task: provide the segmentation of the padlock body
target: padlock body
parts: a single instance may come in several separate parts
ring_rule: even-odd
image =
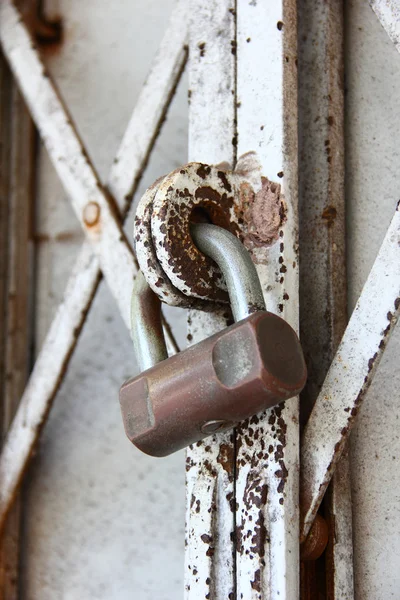
[[[297,335],[287,322],[273,313],[262,310],[162,362],[125,383],[120,389],[120,401],[124,424],[127,436],[141,451],[154,456],[165,456],[202,439],[216,430],[231,427],[266,408],[273,406],[299,393],[305,385],[307,373],[303,354]]]

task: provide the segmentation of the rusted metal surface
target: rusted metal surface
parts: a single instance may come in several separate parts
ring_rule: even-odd
[[[298,328],[297,118],[297,33],[296,3],[291,1],[237,3],[237,98],[238,154],[243,156],[255,150],[260,166],[254,184],[257,195],[252,206],[252,238],[258,241],[252,252],[262,284],[267,309],[284,317],[294,329]],[[238,430],[236,464],[237,598],[297,598],[299,587],[298,502],[298,437],[298,399],[293,399],[252,419]],[[260,56],[268,56],[268,60],[260,62]],[[277,216],[270,207],[278,208]]]
[[[186,536],[185,559],[185,599],[210,598],[218,600],[235,597],[234,550],[232,539],[234,532],[234,445],[231,433],[220,433],[206,441],[199,443],[187,450],[186,463]],[[236,157],[235,90],[235,3],[228,0],[212,0],[207,3],[191,0],[189,7],[189,160],[217,165],[223,162],[233,165]],[[190,311],[188,325],[188,343],[196,343],[226,326],[226,321],[222,315]]]
[[[343,451],[353,424],[397,320],[400,309],[400,202],[396,210],[371,271],[350,320],[305,429],[302,441],[302,484],[301,491],[302,513],[302,536],[306,535],[317,511],[338,461]]]
[[[190,163],[167,176],[160,185],[155,198],[152,220],[152,232],[159,261],[164,271],[174,286],[185,294],[216,301],[227,301],[226,286],[220,270],[216,268],[212,260],[197,250],[191,238],[190,229],[191,219],[195,219],[196,211],[205,213],[212,223],[238,234],[238,217],[236,208],[239,202],[239,194],[235,192],[232,174],[202,163]]]
[[[341,2],[320,3],[314,0],[301,0],[299,7],[299,37],[302,41],[299,51],[299,65],[301,72],[299,87],[299,151],[302,168],[299,173],[300,239],[302,254],[300,261],[300,334],[304,342],[304,349],[309,371],[307,385],[302,395],[301,420],[303,424],[307,421],[332,359],[346,326],[347,316],[345,249],[344,149],[344,88],[343,7]]]
[[[9,250],[8,238],[9,206],[8,198],[9,190],[10,169],[9,164],[11,151],[10,128],[11,117],[10,116],[10,95],[12,87],[12,78],[3,56],[0,56],[0,84],[0,133],[1,137],[0,184],[1,188],[0,203],[0,319],[2,331],[5,331],[7,322],[6,316],[7,296],[7,281]],[[3,334],[0,338],[0,384],[2,390],[3,388],[5,379],[6,359],[6,338]],[[3,431],[3,410],[1,410],[1,428]]]
[[[398,0],[369,0],[370,5],[376,14],[383,27],[386,31],[397,50],[400,52],[400,4]]]
[[[328,542],[329,534],[328,524],[326,523],[325,519],[318,514],[314,522],[306,539],[302,545],[300,555],[302,561],[315,561],[320,557],[325,550]]]
[[[153,291],[162,301],[167,302],[175,306],[185,307],[196,301],[193,298],[186,296],[175,287],[164,272],[158,260],[151,230],[154,199],[160,184],[163,178],[160,178],[146,190],[141,199],[139,200],[135,216],[134,235],[134,239],[135,253],[142,272],[146,274],[146,280],[148,284]]]
[[[232,314],[236,322],[245,318],[256,311],[265,310],[265,304],[260,283],[256,269],[247,250],[234,234],[214,224],[196,223],[191,225],[190,230],[191,236],[196,247],[199,251],[214,261],[221,271],[228,292]]]
[[[4,450],[0,458],[0,525],[11,505],[17,489],[46,419],[76,343],[84,321],[96,291],[100,277],[99,263],[92,251],[91,244],[85,242],[68,280],[63,303],[59,307],[37,359],[21,401],[19,410],[10,428]],[[161,126],[186,60],[186,52],[184,47],[185,33],[185,11],[178,4],[155,59],[151,72],[139,98],[122,143],[127,162],[121,158],[114,162],[109,179],[109,185],[120,208],[125,205],[127,196],[131,196],[135,189]],[[122,169],[121,164],[128,164],[129,159],[131,169]]]
[[[261,187],[256,193],[252,186],[251,177],[260,170],[255,157],[248,154],[239,158],[235,171],[202,163],[190,163],[179,168],[167,176],[159,178],[145,193],[139,202],[135,218],[134,236],[136,253],[140,267],[153,291],[167,304],[212,311],[216,309],[215,302],[229,302],[225,282],[220,270],[211,259],[198,251],[192,239],[191,223],[208,221],[233,233],[242,240],[249,252],[253,255],[262,242],[276,240],[282,218],[283,202],[280,196],[280,186],[263,177],[261,181]],[[264,220],[263,240],[260,236],[261,224],[257,222],[256,207],[261,204],[268,213],[269,221]]]
[[[299,158],[301,166],[299,174],[300,240],[301,251],[300,266],[300,333],[309,371],[306,387],[301,396],[301,424],[306,423],[344,331],[347,319],[347,289],[345,255],[344,134],[344,7],[342,2],[321,3],[313,0],[301,0],[298,5],[299,25]],[[353,586],[350,483],[347,453],[333,479],[324,508],[330,530],[328,552],[324,560],[318,563],[317,569],[323,572],[322,577],[316,578],[314,565],[306,564],[302,570],[302,599],[315,598],[315,581],[327,581],[319,588],[332,600],[353,598]],[[306,581],[311,579],[315,580],[310,584]]]
[[[226,287],[220,271],[210,259],[198,251],[191,238],[190,225],[197,220],[206,219],[239,235],[238,219],[239,207],[238,176],[230,172],[223,171],[219,168],[202,163],[190,163],[179,168],[170,174],[160,179],[148,189],[140,201],[135,218],[135,248],[139,264],[154,292],[167,304],[211,310],[215,310],[215,301],[228,302]]]

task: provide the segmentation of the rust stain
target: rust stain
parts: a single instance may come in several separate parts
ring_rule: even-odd
[[[198,47],[200,52],[200,56],[201,58],[205,56],[206,43],[204,42],[202,42],[198,44]]]
[[[329,531],[327,523],[321,515],[317,514],[306,539],[301,543],[301,561],[313,561],[319,558],[325,550],[328,543],[329,535]]]
[[[209,179],[213,177],[213,170],[207,165],[199,165],[195,173],[203,180],[204,184],[197,187],[192,194],[187,188],[174,188],[166,190],[171,196],[171,201],[160,208],[157,217],[164,223],[159,227],[164,239],[163,246],[169,257],[169,264],[172,272],[178,275],[192,295],[202,298],[208,298],[221,302],[228,302],[228,294],[221,288],[222,274],[215,266],[214,262],[199,251],[193,242],[190,232],[190,223],[196,219],[197,211],[203,211],[204,215],[212,223],[230,231],[238,237],[239,227],[231,218],[235,201],[233,193],[228,192],[232,187],[225,173],[221,169],[217,174],[220,184],[217,189],[212,185],[207,185]],[[177,210],[170,210],[172,204]]]
[[[325,220],[328,227],[332,226],[337,216],[337,211],[335,207],[331,205],[328,205],[323,211],[321,217]]]
[[[234,458],[234,449],[232,444],[221,444],[218,456],[217,461],[228,474],[229,476],[233,476]]]
[[[18,7],[23,21],[34,39],[39,46],[43,53],[47,55],[54,54],[59,51],[64,40],[64,33],[61,16],[50,20],[45,15],[40,3],[34,2],[25,2],[19,2]]]
[[[99,222],[101,211],[99,204],[96,202],[91,201],[84,207],[83,212],[83,218],[84,222],[87,227],[93,227]]]
[[[256,590],[257,592],[261,592],[261,578],[260,569],[259,569],[255,571],[254,576],[254,580],[250,582],[251,584],[252,589]]]

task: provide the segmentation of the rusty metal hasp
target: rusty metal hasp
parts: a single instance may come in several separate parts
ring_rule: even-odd
[[[135,348],[140,368],[146,370],[121,386],[120,398],[125,430],[130,440],[141,450],[154,456],[165,456],[222,429],[229,428],[259,412],[298,394],[306,382],[306,367],[298,337],[288,323],[276,315],[266,311],[262,291],[256,270],[246,249],[233,233],[215,225],[204,223],[190,224],[191,251],[186,253],[185,260],[196,262],[202,254],[212,259],[214,272],[219,266],[231,305],[235,324],[168,359],[162,330],[159,299],[150,288],[143,275],[137,275],[132,300],[132,329]],[[150,280],[155,268],[153,263]]]

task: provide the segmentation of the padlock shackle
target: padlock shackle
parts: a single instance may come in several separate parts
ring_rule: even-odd
[[[168,354],[162,326],[161,307],[161,303],[159,299],[149,286],[142,273],[139,271],[135,279],[131,302],[131,330],[135,353],[140,371],[144,371],[152,367],[158,363],[168,358]]]
[[[245,318],[257,311],[266,310],[264,298],[256,269],[246,248],[234,234],[220,227],[211,224],[200,223],[191,225],[191,237],[199,250],[214,260],[221,270],[224,276],[228,291],[233,315],[236,322]]]
[[[227,230],[211,224],[200,223],[191,225],[191,234],[194,242],[199,250],[214,260],[222,271],[227,285],[233,316],[236,322],[244,319],[254,312],[266,310],[262,290],[256,270],[248,252],[238,238]],[[162,326],[161,303],[158,297],[150,288],[142,272],[138,272],[134,284],[131,302],[131,330],[135,353],[140,371],[144,371],[167,359],[168,355]]]

